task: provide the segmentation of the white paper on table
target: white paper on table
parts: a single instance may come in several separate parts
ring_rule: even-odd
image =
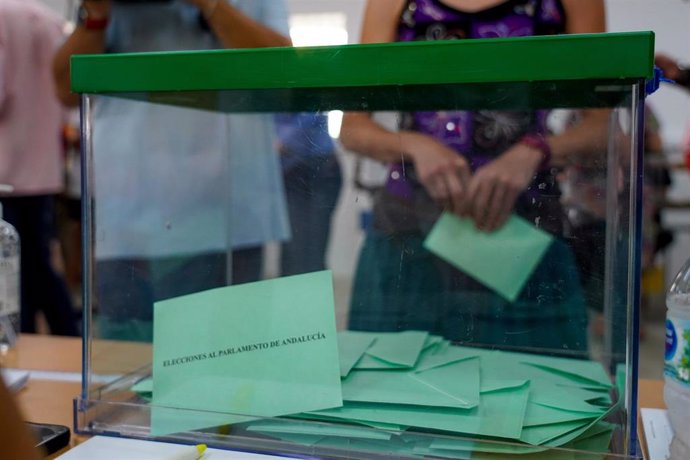
[[[670,447],[673,437],[673,432],[667,414],[667,410],[660,409],[640,408],[647,449],[649,454],[649,460],[666,460],[670,459]]]
[[[78,445],[56,459],[59,460],[120,460],[124,459],[131,460],[164,460],[168,458],[177,458],[179,453],[189,450],[190,446],[168,443],[122,438],[96,436]],[[204,452],[203,460],[274,460],[284,457],[223,450],[209,448]]]
[[[25,370],[11,369],[1,369],[1,376],[4,383],[11,392],[17,392],[26,385],[28,381],[30,376],[30,372]]]

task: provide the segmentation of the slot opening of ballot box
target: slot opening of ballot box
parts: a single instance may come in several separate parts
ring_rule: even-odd
[[[651,72],[652,34],[638,33],[437,43],[75,57],[73,87],[82,95],[86,262],[84,376],[82,394],[75,402],[75,427],[86,433],[193,442],[250,451],[333,458],[504,458],[577,458],[583,454],[635,459],[637,315],[641,203],[640,159],[643,146],[645,83]],[[526,61],[522,66],[497,66],[500,55]],[[468,66],[446,65],[451,56]]]

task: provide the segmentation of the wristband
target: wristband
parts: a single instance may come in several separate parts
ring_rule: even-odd
[[[78,9],[77,16],[77,24],[83,27],[88,30],[103,30],[107,27],[109,20],[107,17],[101,18],[94,18],[90,17],[87,9],[81,4]]]
[[[552,153],[551,148],[543,134],[539,133],[529,133],[521,138],[520,143],[529,147],[539,150],[542,154],[542,158],[538,170],[542,171],[549,169],[551,163]]]

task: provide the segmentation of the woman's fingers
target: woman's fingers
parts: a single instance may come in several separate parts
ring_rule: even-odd
[[[483,230],[490,232],[495,230],[500,227],[499,223],[502,219],[505,206],[505,202],[507,198],[508,191],[504,184],[499,182],[492,184],[489,202],[484,213],[483,219],[478,223],[478,227]]]
[[[423,148],[415,157],[415,167],[420,181],[424,186],[431,197],[438,203],[452,212],[460,214],[466,209],[466,192],[470,178],[469,166],[464,158],[454,151],[435,141],[424,139]]]

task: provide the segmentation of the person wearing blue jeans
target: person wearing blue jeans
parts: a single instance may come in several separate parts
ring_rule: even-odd
[[[262,247],[267,241],[283,241],[290,236],[272,114],[230,114],[97,96],[92,98],[93,140],[92,184],[95,275],[94,308],[98,308],[98,337],[150,341],[152,334],[153,302],[221,286],[259,280],[261,275]],[[174,0],[167,2],[124,2],[105,0],[83,0],[77,27],[57,54],[53,67],[59,96],[66,104],[77,105],[78,97],[69,91],[69,58],[74,54],[155,52],[289,46],[286,2],[282,0]]]
[[[335,145],[328,132],[328,116],[321,113],[276,114],[276,125],[278,135],[292,238],[281,245],[281,275],[286,276],[324,270],[326,265],[325,259],[331,228],[331,221],[342,185],[341,169],[335,153]]]
[[[36,315],[39,311],[44,313],[51,333],[61,335],[78,335],[77,318],[64,280],[51,263],[51,242],[55,236],[53,207],[55,197],[64,190],[63,149],[60,136],[64,114],[63,109],[55,96],[51,72],[52,57],[64,39],[62,18],[36,0],[0,0],[0,183],[4,186],[0,198],[4,210],[3,219],[15,227],[20,237],[20,284],[21,332],[36,333]]]
[[[51,333],[56,335],[73,336],[79,335],[76,319],[77,315],[63,277],[57,273],[51,263],[51,240],[55,236],[54,223],[54,195],[37,195],[18,197],[4,197],[0,200],[3,210],[3,219],[13,225],[20,236],[21,250],[20,277],[21,329],[22,333],[36,333],[36,313],[43,312]]]

